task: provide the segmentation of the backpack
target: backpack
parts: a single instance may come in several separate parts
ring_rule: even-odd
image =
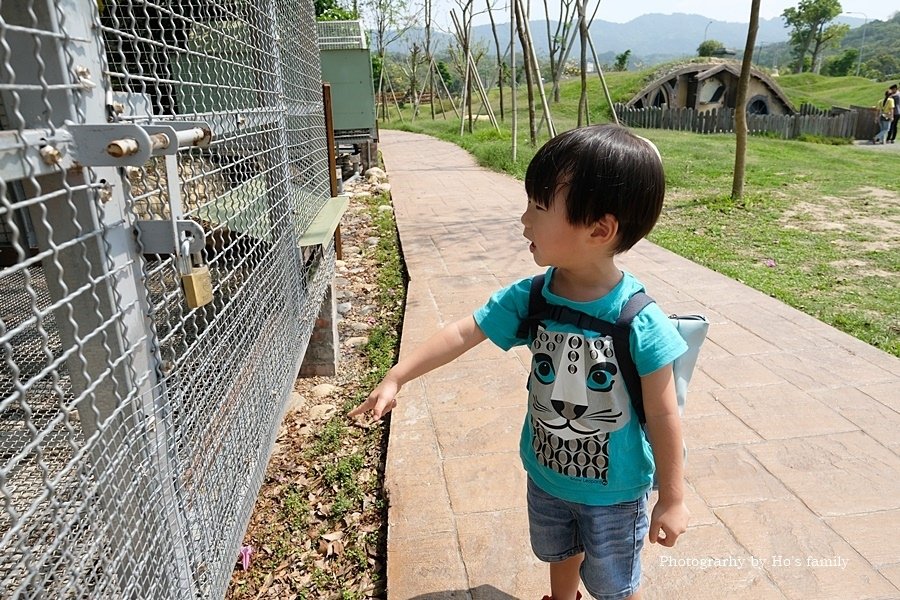
[[[631,399],[632,406],[642,426],[646,423],[640,378],[630,350],[630,334],[632,320],[647,306],[655,301],[641,290],[629,298],[615,323],[611,323],[570,307],[548,303],[542,294],[545,278],[543,273],[532,278],[529,293],[528,314],[520,324],[517,334],[518,338],[532,340],[536,336],[538,327],[544,319],[572,325],[584,330],[593,331],[612,338],[614,351],[624,383]],[[683,414],[689,382],[709,326],[708,320],[703,315],[670,315],[670,319],[688,346],[688,350],[675,360],[673,366],[679,414]]]

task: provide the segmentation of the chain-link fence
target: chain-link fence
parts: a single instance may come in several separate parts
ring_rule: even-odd
[[[328,164],[315,26],[310,2],[171,0],[1,0],[0,21],[0,350],[0,598],[165,598],[223,596],[290,390],[335,266],[333,244],[300,247],[300,239],[328,199]]]

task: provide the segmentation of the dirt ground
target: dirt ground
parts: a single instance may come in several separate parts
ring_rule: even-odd
[[[386,427],[381,423],[363,424],[339,416],[370,391],[361,389],[361,376],[372,368],[364,352],[368,333],[389,308],[379,306],[376,278],[378,268],[372,250],[379,239],[365,198],[378,195],[377,184],[361,180],[344,187],[351,196],[351,204],[341,224],[342,259],[337,261],[335,282],[341,344],[340,359],[336,376],[297,379],[289,411],[283,422],[243,543],[251,549],[247,571],[238,559],[226,598],[282,598],[360,600],[385,598],[386,509],[382,489]],[[353,473],[342,470],[352,462]]]

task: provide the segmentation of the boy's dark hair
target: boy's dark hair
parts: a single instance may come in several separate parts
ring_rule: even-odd
[[[619,226],[618,241],[613,253],[624,253],[651,231],[661,212],[665,190],[665,177],[660,157],[652,144],[621,126],[606,124],[578,128],[559,134],[540,148],[531,161],[526,172],[525,185],[528,197],[541,206],[548,207],[552,204],[557,191],[566,188],[565,197],[567,220],[574,225],[591,225],[609,213],[616,218]]]

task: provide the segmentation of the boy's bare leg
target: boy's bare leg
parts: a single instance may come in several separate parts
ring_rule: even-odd
[[[551,592],[553,600],[575,600],[580,582],[580,575],[579,570],[585,554],[581,553],[563,561],[550,563]]]

